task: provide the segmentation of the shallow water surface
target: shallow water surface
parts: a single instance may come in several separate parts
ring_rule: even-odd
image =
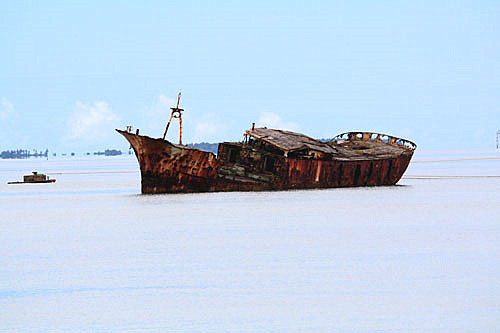
[[[7,331],[93,331],[97,330],[162,331],[260,331],[279,332],[302,331],[416,331],[465,331],[484,332],[497,330],[500,316],[500,226],[500,178],[483,176],[500,176],[500,159],[432,162],[428,159],[451,159],[438,153],[417,157],[398,186],[382,187],[272,192],[141,195],[137,161],[132,157],[0,161],[0,329]],[[6,185],[7,181],[18,180],[33,170],[47,173],[58,180],[53,184]],[[480,176],[482,177],[428,178],[422,176],[450,176]],[[454,152],[452,157],[467,158],[471,154]],[[480,156],[497,156],[498,152],[488,151]]]

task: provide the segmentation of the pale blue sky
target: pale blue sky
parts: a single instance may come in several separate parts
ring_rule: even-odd
[[[48,148],[53,151],[82,151],[106,148],[129,148],[113,128],[131,124],[152,137],[161,136],[179,88],[183,91],[181,104],[185,109],[184,142],[239,140],[252,122],[296,130],[314,137],[330,137],[348,130],[378,131],[414,140],[421,148],[474,147],[495,147],[495,131],[500,129],[500,1],[455,1],[448,1],[155,1],[0,1],[0,150],[15,148]],[[173,126],[169,138],[176,142],[177,127]]]

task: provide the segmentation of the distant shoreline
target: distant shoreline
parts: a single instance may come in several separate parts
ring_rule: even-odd
[[[8,150],[0,152],[0,159],[22,159],[43,158],[47,159],[51,158],[66,157],[99,156],[104,156],[108,157],[111,156],[132,155],[133,151],[130,149],[124,152],[122,150],[114,149],[105,149],[104,151],[88,152],[81,152],[77,153],[73,152],[65,153],[49,153],[49,150],[42,151],[22,149],[18,149],[14,150]],[[217,151],[219,143],[210,143],[203,142],[199,143],[193,143],[187,144],[188,146],[217,154]]]

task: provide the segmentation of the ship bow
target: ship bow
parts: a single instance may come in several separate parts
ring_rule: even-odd
[[[141,193],[146,194],[182,192],[201,192],[213,190],[217,179],[217,160],[213,153],[201,151],[187,146],[179,145],[174,144],[166,140],[153,138],[146,136],[135,134],[117,129],[117,132],[124,136],[130,144],[135,153],[140,167],[141,175]]]

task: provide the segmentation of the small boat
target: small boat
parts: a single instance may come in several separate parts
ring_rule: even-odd
[[[326,142],[309,137],[303,134],[276,129],[258,128],[254,126],[245,132],[245,140],[241,142],[224,142],[219,144],[217,157],[214,153],[199,150],[182,144],[182,111],[179,107],[180,92],[177,107],[173,108],[163,138],[154,138],[132,133],[130,125],[126,131],[116,130],[128,140],[138,160],[141,172],[141,192],[145,194],[191,192],[250,191],[301,189],[367,186],[394,185],[399,181],[409,164],[416,146],[413,142],[388,135],[370,132],[349,132],[341,134]],[[180,122],[180,130],[179,145],[164,140],[172,118],[178,118]]]
[[[53,183],[57,180],[55,179],[50,179],[50,177],[45,175],[46,174],[39,174],[39,173],[35,171],[30,175],[24,175],[24,181],[20,182],[8,182],[8,184],[17,184],[36,183]]]

